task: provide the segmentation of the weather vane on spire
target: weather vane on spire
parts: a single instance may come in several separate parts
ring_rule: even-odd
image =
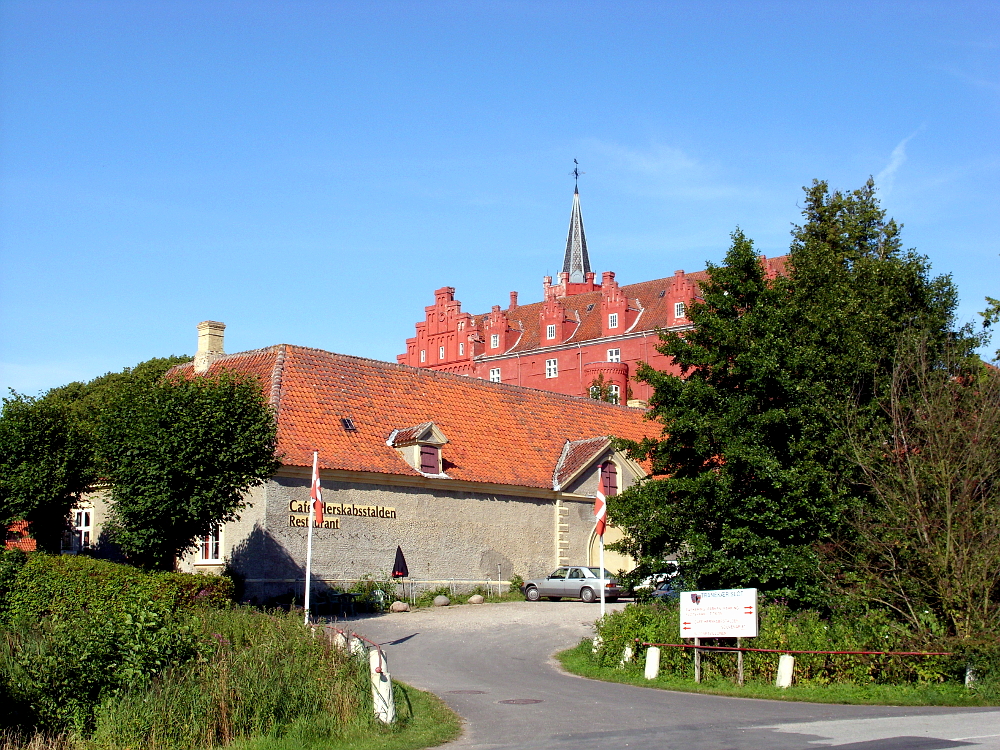
[[[578,167],[578,161],[574,157],[574,166],[575,164],[574,170],[569,175],[574,176],[575,180],[575,187],[578,188],[578,180],[580,175],[585,174],[585,172],[581,172]]]

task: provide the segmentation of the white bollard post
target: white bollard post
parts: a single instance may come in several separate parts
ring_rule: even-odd
[[[385,656],[376,648],[369,651],[369,659],[371,674],[374,711],[377,718],[385,724],[392,724],[395,720],[395,708],[392,684]]]
[[[645,671],[644,673],[645,679],[650,680],[657,679],[660,665],[660,649],[656,646],[647,648],[646,655]]]
[[[622,658],[620,662],[620,668],[624,668],[628,664],[632,662],[633,656],[633,650],[631,646],[626,646],[623,652]]]
[[[787,688],[791,686],[793,678],[794,662],[794,657],[789,654],[782,654],[779,658],[776,683],[776,687],[783,688]]]

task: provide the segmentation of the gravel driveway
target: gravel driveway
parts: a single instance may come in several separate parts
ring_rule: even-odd
[[[466,720],[465,733],[450,748],[553,750],[632,748],[695,750],[790,750],[834,746],[850,750],[933,750],[956,747],[980,747],[1000,750],[1000,710],[988,709],[869,707],[778,702],[680,693],[582,679],[562,672],[551,655],[593,634],[592,624],[600,605],[567,601],[456,606],[355,619],[343,624],[382,644],[393,676],[439,695]]]

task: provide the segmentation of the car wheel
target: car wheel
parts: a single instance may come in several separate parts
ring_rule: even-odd
[[[550,601],[557,602],[559,601],[563,598],[559,596],[549,596],[546,598]]]
[[[580,595],[581,600],[586,603],[591,603],[595,601],[596,597],[594,591],[590,588],[585,587],[581,590]]]
[[[539,601],[540,597],[538,590],[535,586],[528,586],[525,591],[525,596],[528,601]]]

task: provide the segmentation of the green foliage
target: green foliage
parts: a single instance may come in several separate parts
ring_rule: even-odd
[[[651,460],[657,479],[641,482],[609,501],[609,520],[625,532],[625,539],[612,547],[637,558],[643,576],[668,571],[667,557],[676,556],[679,575],[696,588],[754,587],[800,606],[824,602],[826,595],[815,546],[840,527],[845,509],[863,500],[866,493],[858,467],[845,452],[844,406],[857,403],[858,425],[877,420],[878,375],[890,372],[899,336],[905,330],[920,329],[936,345],[947,339],[956,297],[948,277],[931,278],[926,258],[901,249],[897,224],[886,219],[870,183],[852,194],[831,193],[821,181],[806,190],[805,224],[794,229],[787,277],[768,278],[750,240],[737,230],[723,267],[710,266],[699,299],[687,308],[694,330],[662,334],[661,352],[673,358],[682,371],[681,378],[643,365],[636,376],[654,387],[650,415],[665,427],[660,440],[618,441],[634,458]]]
[[[508,591],[515,594],[521,594],[524,581],[523,577],[517,574],[513,574],[510,579],[510,583]]]
[[[70,509],[78,497],[96,478],[91,437],[74,418],[68,405],[44,399],[34,399],[11,392],[11,396],[4,399],[0,422],[0,524],[6,525],[16,520],[30,521],[30,531],[42,549],[58,551]]]
[[[854,608],[834,609],[826,618],[813,610],[792,611],[784,602],[769,602],[760,607],[759,637],[744,640],[743,646],[757,648],[826,651],[941,651],[955,653],[953,657],[919,657],[795,654],[795,680],[802,683],[904,684],[963,680],[967,663],[979,664],[981,679],[986,682],[1000,678],[1000,674],[991,671],[1000,655],[1000,648],[995,644],[982,643],[972,657],[969,647],[956,650],[954,643],[946,639],[930,640],[899,626],[885,610]],[[634,641],[653,643],[682,643],[679,634],[679,604],[675,601],[661,604],[627,606],[624,610],[608,614],[597,626],[602,643],[594,660],[601,666],[618,667],[626,646],[632,646],[637,655],[631,669],[640,669],[645,649]],[[777,654],[748,652],[744,656],[744,669],[747,680],[773,683],[776,677]],[[703,677],[710,679],[714,676],[732,680],[736,678],[736,653],[702,652]],[[671,675],[693,679],[693,656],[689,649],[661,648],[661,669]],[[735,646],[735,639],[703,639],[703,645]]]
[[[631,389],[627,388],[623,400],[623,395],[612,390],[614,384],[605,379],[604,373],[600,373],[591,383],[588,390],[588,394],[591,399],[598,400],[614,404],[627,403],[631,398]]]
[[[18,575],[29,557],[24,551],[16,550],[0,550],[0,621],[6,616],[8,596],[15,587]]]
[[[994,324],[1000,322],[1000,301],[991,297],[986,297],[986,301],[988,305],[987,309],[979,314],[983,317],[983,327],[988,328]],[[995,352],[995,360],[1000,360],[1000,348]]]
[[[384,573],[380,578],[370,574],[366,574],[352,585],[348,591],[360,595],[355,601],[356,610],[364,611],[381,612],[386,610],[395,598],[399,583]]]
[[[112,534],[131,560],[150,568],[170,569],[176,557],[192,547],[197,536],[209,533],[216,525],[234,520],[245,505],[244,494],[270,476],[280,465],[275,456],[277,425],[257,379],[224,373],[216,377],[185,378],[169,377],[151,384],[127,382],[101,415],[99,448],[103,466],[111,484]]]

